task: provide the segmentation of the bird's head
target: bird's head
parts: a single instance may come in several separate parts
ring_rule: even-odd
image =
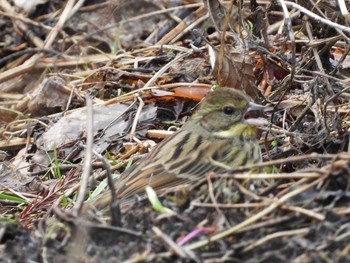
[[[202,102],[198,110],[192,117],[192,119],[206,130],[217,137],[228,138],[237,136],[250,137],[256,137],[256,127],[261,123],[260,119],[255,118],[252,111],[257,110],[261,110],[265,107],[251,102],[249,98],[240,91],[230,88],[219,88],[219,89],[210,93]]]

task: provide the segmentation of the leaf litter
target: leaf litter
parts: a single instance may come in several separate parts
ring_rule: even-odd
[[[0,140],[1,166],[0,180],[1,216],[1,262],[305,262],[350,262],[349,159],[349,84],[347,11],[350,6],[341,1],[295,3],[286,1],[240,1],[234,7],[230,1],[87,1],[82,5],[73,1],[36,4],[24,11],[3,0],[0,12],[3,44],[0,48]],[[210,174],[195,184],[162,189],[157,194],[163,208],[156,211],[148,200],[139,196],[122,205],[121,214],[115,215],[115,208],[108,213],[74,214],[74,207],[78,207],[77,194],[82,184],[80,177],[86,170],[83,164],[88,133],[87,122],[86,96],[93,97],[93,148],[96,153],[90,164],[92,172],[89,188],[90,193],[110,173],[116,176],[166,136],[182,125],[211,87],[229,85],[245,91],[257,102],[274,108],[268,117],[272,124],[261,132],[261,144],[265,162],[251,167],[241,167],[221,175]],[[110,163],[110,172],[106,171],[104,162]]]

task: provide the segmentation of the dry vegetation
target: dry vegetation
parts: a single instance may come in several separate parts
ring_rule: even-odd
[[[350,262],[350,193],[349,116],[350,16],[344,1],[227,1],[161,0],[139,1],[65,1],[51,0],[23,11],[10,0],[0,0],[0,209],[1,213],[0,236],[0,262],[296,262]],[[223,175],[209,174],[195,185],[161,190],[158,194],[163,206],[172,210],[164,213],[155,210],[147,199],[136,199],[130,204],[121,203],[121,212],[113,206],[111,213],[80,214],[79,207],[88,194],[96,195],[106,187],[95,188],[107,176],[111,177],[122,171],[185,122],[195,106],[215,86],[227,86],[244,90],[257,102],[273,108],[266,117],[271,123],[261,132],[261,146],[264,158],[264,164],[232,170]]]

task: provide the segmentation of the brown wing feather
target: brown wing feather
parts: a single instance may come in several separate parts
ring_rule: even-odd
[[[143,192],[145,187],[148,185],[155,189],[162,187],[171,186],[195,180],[206,174],[210,171],[215,172],[219,172],[233,167],[232,162],[238,166],[248,162],[246,151],[241,150],[245,147],[250,143],[242,142],[237,146],[237,140],[218,139],[210,140],[198,134],[192,134],[190,141],[185,132],[178,132],[171,140],[167,142],[166,147],[157,147],[151,154],[134,165],[134,169],[125,171],[117,185],[117,196],[120,198],[126,198],[138,193]],[[233,146],[240,150],[238,151],[232,151]],[[184,144],[186,144],[186,149],[181,149]],[[216,147],[212,147],[212,144],[216,144]],[[220,153],[216,150],[220,148]],[[173,158],[175,154],[177,158]]]
[[[237,138],[231,140],[216,138],[192,132],[190,137],[188,131],[181,130],[162,142],[147,156],[141,159],[137,162],[129,169],[122,173],[121,177],[116,181],[117,199],[125,199],[144,192],[145,187],[148,185],[156,190],[160,188],[177,185],[191,181],[198,180],[201,176],[206,175],[209,171],[216,172],[224,171],[229,167],[236,167],[248,163],[255,163],[257,157],[253,154],[261,152],[258,147],[256,151],[253,149],[260,146],[254,141],[237,140]],[[100,197],[91,203],[92,205],[99,209],[106,207],[110,201],[110,194],[108,190]],[[251,151],[245,151],[244,147],[248,147]],[[232,148],[240,149],[232,152]],[[252,152],[250,157],[248,152]],[[216,144],[214,148],[212,144]]]

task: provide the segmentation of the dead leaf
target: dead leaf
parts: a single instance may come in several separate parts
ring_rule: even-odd
[[[108,147],[115,138],[123,137],[129,130],[134,119],[129,116],[135,113],[135,108],[129,110],[129,105],[121,104],[117,104],[109,106],[94,106],[94,136],[95,138],[94,149],[101,153]],[[65,147],[74,147],[75,143],[81,140],[86,130],[86,108],[80,109],[62,118],[56,123],[38,139],[36,144],[39,149],[50,152],[63,146],[62,152]],[[151,122],[155,119],[157,108],[153,104],[149,104],[144,106],[138,121],[139,124]],[[71,152],[68,151],[64,156],[65,156]]]
[[[57,112],[58,112],[66,108],[71,96],[72,91],[70,87],[68,87],[63,79],[55,76],[56,77],[51,77],[44,80],[42,84],[33,92],[32,97],[28,104],[28,109],[32,116],[43,116]],[[79,100],[82,102],[82,99]]]
[[[244,53],[240,53],[236,51],[229,54],[225,53],[222,62],[222,67],[220,73],[219,70],[218,59],[219,51],[212,47],[208,45],[210,60],[213,70],[213,74],[221,87],[230,87],[244,91],[248,95],[253,98],[254,101],[257,101],[259,97],[258,95],[258,91],[255,85],[255,77],[253,71],[254,67],[252,63],[249,55]]]

